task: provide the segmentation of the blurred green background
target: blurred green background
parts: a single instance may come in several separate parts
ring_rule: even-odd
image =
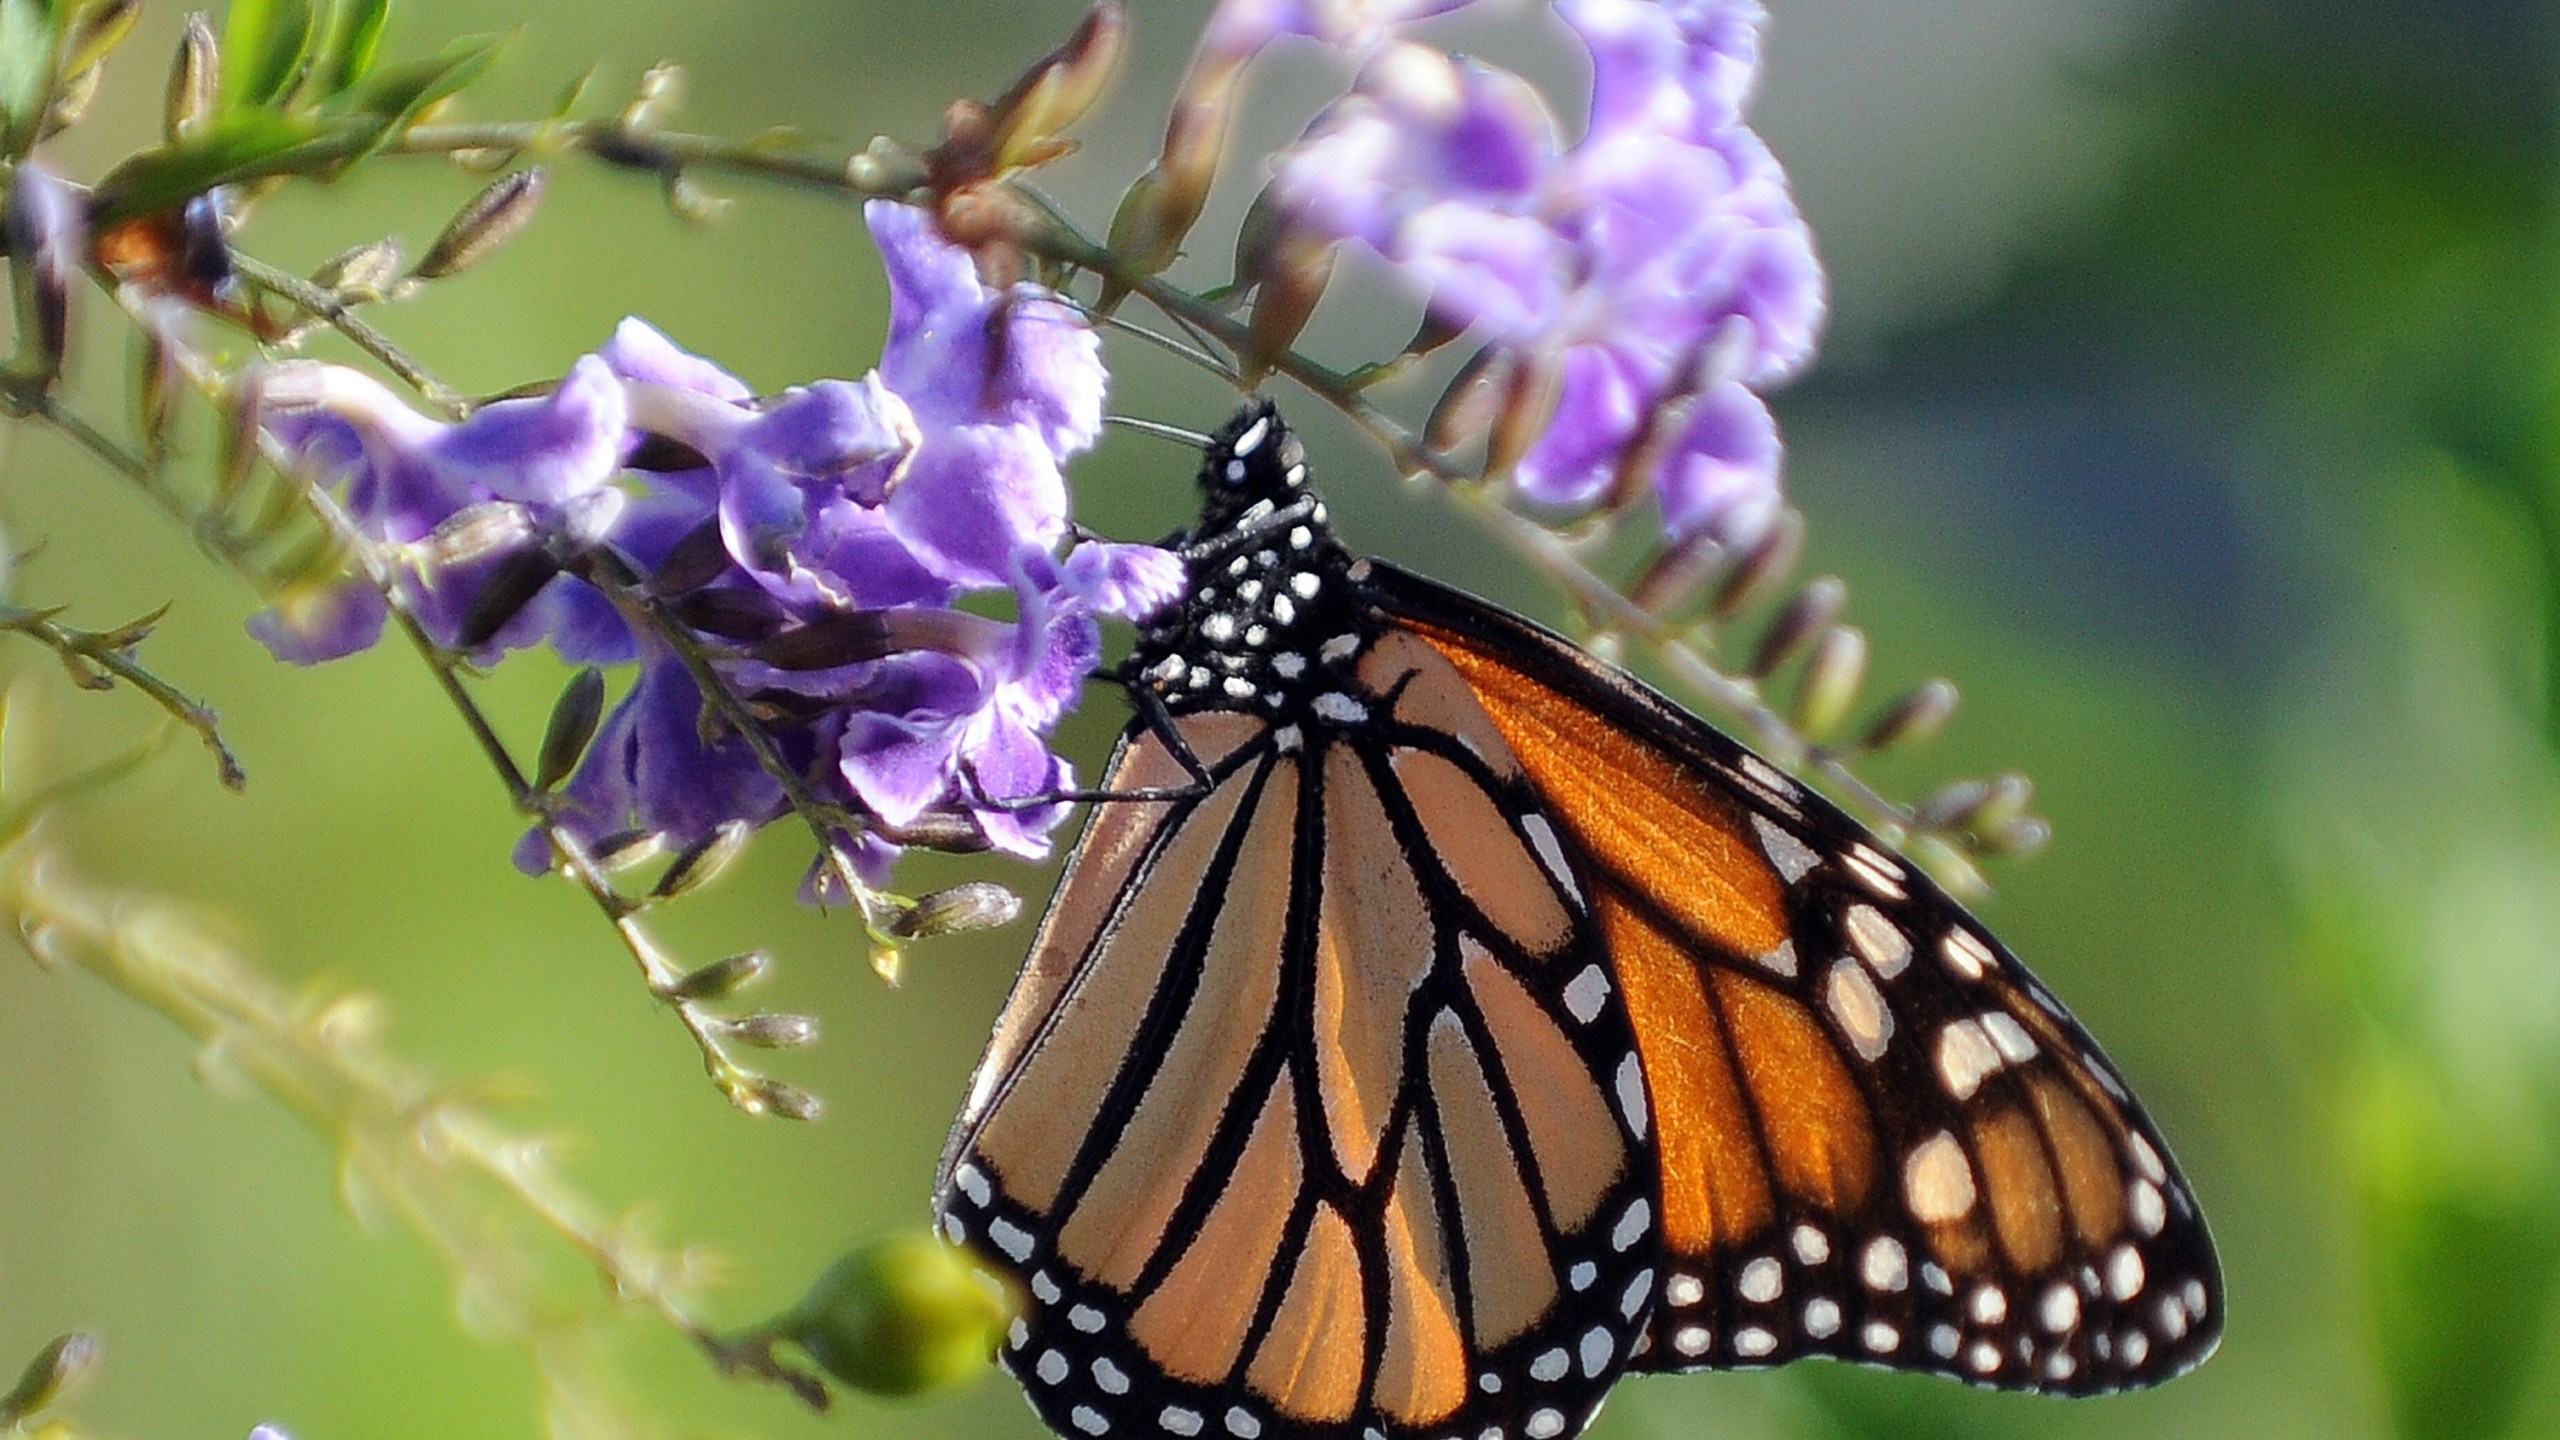
[[[1793,174],[1834,276],[1826,360],[1780,403],[1815,566],[1850,578],[1886,683],[1950,673],[1969,702],[1944,740],[1885,769],[1902,790],[2013,765],[2033,775],[2059,836],[2044,859],[2001,870],[1989,917],[2102,1037],[2174,1141],[2215,1222],[2230,1280],[2222,1356],[2164,1391],[2068,1405],[1830,1367],[1626,1383],[1595,1437],[2539,1437],[2560,1433],[2560,850],[2560,153],[2560,10],[2494,0],[1774,0],[1759,122]],[[791,902],[803,852],[783,827],[666,928],[696,959],[762,944],[784,961],[769,1002],[823,1017],[824,1043],[776,1065],[832,1103],[814,1128],[732,1114],[581,897],[506,863],[517,826],[462,729],[400,647],[310,672],[276,668],[240,629],[251,600],[101,470],[15,426],[0,437],[0,526],[43,549],[13,597],[99,628],[173,601],[150,658],[219,708],[253,782],[235,798],[185,746],[83,813],[69,839],[91,876],[188,898],[281,977],[386,996],[391,1049],[442,1077],[516,1076],[533,1096],[508,1121],[563,1140],[561,1166],[587,1192],[731,1258],[713,1315],[743,1324],[780,1308],[851,1240],[922,1221],[935,1153],[1030,926],[918,949],[903,989],[869,975],[852,924]],[[530,1364],[456,1326],[449,1277],[397,1223],[359,1227],[339,1205],[327,1152],[272,1104],[199,1085],[175,1030],[81,976],[0,959],[0,1365],[77,1325],[104,1332],[111,1362],[78,1413],[111,1435],[236,1437],[268,1418],[309,1440],[539,1433]],[[635,312],[767,388],[871,366],[885,321],[876,263],[847,207],[753,186],[715,229],[676,224],[646,183],[567,162],[537,227],[500,258],[385,320],[447,379],[482,392],[552,375]],[[655,59],[688,62],[686,128],[931,136],[950,97],[990,93],[1073,22],[1068,1],[447,4],[400,15],[395,55],[471,30],[527,27],[474,114],[531,114],[599,57],[610,97]],[[850,1398],[828,1419],[717,1379],[664,1328],[634,1316],[607,1331],[634,1407],[670,1435],[1033,1437],[1039,1428],[1003,1378],[909,1406]],[[1548,615],[1553,599],[1320,419],[1310,437],[1352,541]],[[264,208],[242,243],[291,266],[390,231],[421,245],[478,181],[418,160]],[[1123,89],[1053,186],[1094,224],[1148,153],[1202,4],[1135,2],[1136,43]],[[57,165],[86,179],[153,134],[177,10],[156,6]],[[1082,518],[1133,539],[1183,520],[1187,457],[1119,435],[1078,469]],[[69,765],[148,728],[138,700],[70,693],[43,654],[0,650],[42,700],[36,760]],[[1228,403],[1211,381],[1121,340],[1116,410],[1205,427]],[[1329,77],[1303,55],[1268,67],[1251,107],[1262,139],[1291,134]],[[529,746],[561,672],[525,656],[491,686],[499,714]],[[75,358],[94,409],[120,405],[122,350],[105,326]],[[1467,21],[1465,42],[1525,64],[1540,44],[1517,13]],[[1393,342],[1341,306],[1312,341],[1349,360]],[[1064,740],[1090,763],[1120,718],[1099,696]],[[1250,178],[1226,186],[1201,234],[1230,234]],[[987,869],[926,859],[916,888]]]

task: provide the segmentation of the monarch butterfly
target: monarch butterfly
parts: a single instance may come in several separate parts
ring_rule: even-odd
[[[2157,1132],[2073,1017],[1957,904],[1823,799],[1636,680],[1527,620],[1339,546],[1295,440],[1268,401],[1249,404],[1210,441],[1185,602],[1141,635],[1125,673],[1141,708],[1108,769],[1113,802],[1090,820],[957,1118],[936,1189],[941,1228],[1019,1282],[1025,1301],[998,1356],[1059,1433],[1283,1440],[1567,1440],[1625,1373],[1764,1366],[1815,1354],[2005,1388],[2077,1395],[2158,1383],[2204,1360],[2222,1329],[2218,1266],[2201,1215]]]

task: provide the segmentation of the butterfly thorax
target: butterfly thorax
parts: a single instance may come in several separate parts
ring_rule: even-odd
[[[1212,437],[1198,479],[1204,498],[1201,524],[1177,543],[1189,569],[1190,588],[1177,608],[1140,632],[1127,671],[1176,714],[1209,709],[1246,710],[1277,717],[1322,712],[1319,699],[1337,688],[1339,673],[1362,645],[1361,614],[1348,578],[1355,561],[1334,536],[1327,509],[1310,488],[1302,446],[1267,401],[1249,406]]]

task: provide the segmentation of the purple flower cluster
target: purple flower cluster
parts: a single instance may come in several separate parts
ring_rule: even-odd
[[[1044,743],[1100,655],[1099,617],[1142,618],[1180,594],[1181,562],[1159,548],[1068,541],[1063,462],[1096,440],[1105,379],[1094,332],[1039,286],[991,287],[921,211],[877,201],[865,211],[892,285],[892,327],[879,369],[858,381],[822,380],[768,398],[634,318],[544,396],[493,402],[453,425],[422,417],[359,372],[315,363],[276,367],[262,378],[266,422],[392,564],[401,594],[436,642],[484,657],[545,643],[572,663],[637,663],[639,675],[565,787],[562,819],[586,840],[639,830],[682,849],[737,821],[761,825],[785,812],[785,794],[742,738],[710,716],[694,676],[646,615],[653,609],[685,630],[817,797],[877,818],[855,853],[877,870],[894,857],[896,834],[930,812],[964,813],[995,849],[1037,857],[1064,806],[1014,803],[1072,787],[1071,770]],[[379,639],[386,607],[375,585],[358,578],[281,605],[252,624],[279,657],[306,663],[352,653]],[[967,597],[1009,593],[1007,621],[957,609]],[[518,855],[529,869],[549,861],[538,835]]]
[[[1777,429],[1759,393],[1807,361],[1824,308],[1822,274],[1781,168],[1742,116],[1758,63],[1759,0],[1556,0],[1556,12],[1588,48],[1594,69],[1590,113],[1579,142],[1566,146],[1547,102],[1519,76],[1392,35],[1394,23],[1453,8],[1448,3],[1284,4],[1231,2],[1215,31],[1312,35],[1366,55],[1355,86],[1277,160],[1271,200],[1289,234],[1324,242],[1358,239],[1419,286],[1436,320],[1554,374],[1555,416],[1515,468],[1521,491],[1544,504],[1585,506],[1616,490],[1632,463],[1648,473],[1670,535],[1749,544],[1779,508]]]

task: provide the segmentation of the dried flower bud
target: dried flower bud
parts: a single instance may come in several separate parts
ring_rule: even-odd
[[[483,559],[499,552],[524,546],[534,537],[533,519],[524,505],[508,501],[484,501],[465,506],[438,524],[427,536],[407,547],[415,562],[426,568],[437,569]]]
[[[1674,613],[1689,604],[1708,580],[1714,576],[1730,556],[1728,548],[1708,534],[1697,534],[1661,552],[1628,591],[1630,600],[1649,613],[1659,616]]]
[[[817,1364],[844,1384],[877,1395],[913,1395],[962,1383],[984,1371],[1011,1316],[1001,1289],[956,1251],[928,1233],[906,1232],[869,1241],[831,1266],[792,1311],[773,1327],[806,1351]]]
[[[990,157],[994,174],[1039,163],[1063,153],[1066,147],[1059,135],[1083,116],[1101,96],[1116,72],[1125,47],[1127,24],[1125,10],[1118,0],[1098,0],[1066,41],[1031,66],[1005,94],[988,107]]]
[[[754,950],[725,957],[689,973],[665,988],[661,993],[669,1000],[704,1001],[726,998],[758,983],[770,972],[773,962],[769,951]]]
[[[1924,742],[1936,736],[1955,712],[1960,698],[1954,683],[1942,678],[1932,678],[1894,702],[1874,721],[1860,742],[1864,749],[1881,750],[1899,744]]]
[[[547,187],[547,171],[538,165],[506,175],[483,189],[455,215],[410,274],[419,279],[436,279],[456,274],[484,260],[529,225]]]
[[[1979,847],[1985,854],[2002,857],[2023,858],[2040,851],[2051,839],[2051,825],[2039,816],[2017,816],[1978,836]]]
[[[95,1368],[103,1357],[103,1346],[95,1336],[85,1332],[72,1332],[54,1340],[31,1361],[14,1387],[0,1399],[0,1430],[12,1430],[25,1419],[52,1407]]]
[[[651,862],[666,853],[667,846],[664,832],[636,829],[616,832],[597,839],[590,848],[590,855],[598,867],[609,875],[626,873]]]
[[[625,130],[640,131],[651,130],[680,99],[684,76],[680,66],[670,61],[662,61],[645,70],[636,87],[633,98],[626,106],[620,118],[621,125]]]
[[[386,295],[399,275],[404,256],[398,240],[387,237],[355,246],[326,261],[311,274],[311,280],[316,285],[350,298],[376,298]]]
[[[1755,650],[1747,673],[1755,677],[1769,676],[1838,618],[1847,601],[1846,584],[1835,577],[1822,576],[1808,584],[1771,622]]]
[[[187,16],[184,33],[170,75],[164,117],[164,136],[173,143],[193,137],[212,121],[219,105],[220,52],[218,40],[209,18],[200,11]]]
[[[1793,721],[1806,737],[1819,741],[1835,732],[1854,704],[1865,678],[1869,646],[1862,631],[1850,626],[1834,626],[1822,633],[1808,659],[1796,693]]]
[[[716,516],[698,526],[673,545],[655,570],[648,575],[643,587],[650,596],[662,598],[693,592],[726,574],[731,562],[720,523]]]
[[[1962,827],[1978,834],[1988,834],[2025,815],[2033,799],[2033,785],[2028,776],[2012,772],[1995,778],[1990,785],[1989,792],[1961,821]]]
[[[681,171],[668,173],[663,186],[664,199],[672,214],[689,223],[706,225],[718,221],[735,205],[733,200],[704,190]]]
[[[602,670],[592,665],[582,668],[560,695],[551,713],[539,754],[534,788],[541,791],[551,791],[573,773],[597,731],[603,713],[606,685]]]
[[[720,824],[712,833],[681,852],[651,893],[654,898],[668,899],[699,887],[718,877],[740,855],[753,829],[746,821],[733,820]]]
[[[1484,473],[1491,475],[1508,475],[1546,433],[1554,419],[1563,389],[1563,353],[1547,351],[1528,355],[1510,370],[1488,434]]]
[[[1454,454],[1488,435],[1496,420],[1514,368],[1518,362],[1517,351],[1489,345],[1466,360],[1435,403],[1423,430],[1424,441],[1436,454]]]
[[[1728,619],[1753,603],[1771,586],[1792,572],[1801,555],[1807,526],[1800,511],[1783,508],[1774,519],[1765,534],[1734,564],[1717,588],[1708,610],[1712,619]]]
[[[805,1122],[817,1119],[824,1108],[814,1095],[786,1083],[766,1077],[757,1077],[742,1090],[733,1093],[733,1101],[750,1114],[769,1113],[781,1118]]]
[[[63,54],[65,72],[75,74],[94,71],[101,61],[129,36],[142,10],[142,0],[107,0],[82,13]]]
[[[903,940],[996,928],[1010,923],[1019,916],[1022,900],[1010,890],[993,882],[972,881],[919,896],[912,908],[899,914],[885,928]]]
[[[1331,245],[1285,241],[1266,257],[1258,273],[1252,306],[1248,315],[1244,363],[1248,383],[1270,372],[1290,350],[1311,319],[1332,278],[1336,251]]]
[[[104,67],[93,64],[68,73],[50,99],[38,137],[39,141],[50,138],[76,124],[85,114],[99,91]]]
[[[1963,829],[1968,819],[1992,794],[1992,783],[1978,779],[1969,779],[1950,783],[1935,791],[1913,809],[1913,823],[1918,829],[1929,831]]]
[[[813,1016],[775,1012],[760,1012],[720,1022],[719,1029],[725,1035],[747,1045],[770,1049],[799,1048],[815,1043],[819,1036],[819,1022]]]

